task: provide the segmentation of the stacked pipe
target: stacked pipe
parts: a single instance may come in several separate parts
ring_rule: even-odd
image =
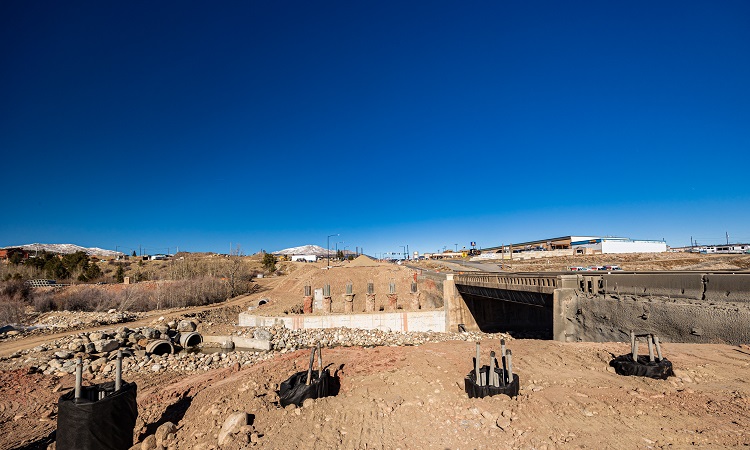
[[[480,398],[500,394],[505,394],[512,397],[518,394],[519,388],[519,380],[518,375],[513,373],[512,353],[510,349],[506,349],[505,340],[502,338],[500,357],[498,358],[495,351],[491,351],[488,365],[481,365],[481,347],[479,342],[476,343],[476,354],[473,360],[473,370],[469,373],[465,379],[465,389],[470,398]]]

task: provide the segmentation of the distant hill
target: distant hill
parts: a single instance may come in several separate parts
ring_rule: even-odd
[[[69,254],[81,251],[85,252],[88,255],[92,255],[110,257],[118,255],[123,255],[123,252],[117,252],[110,250],[103,249],[95,247],[87,248],[72,244],[47,244],[36,243],[32,244],[28,244],[5,247],[3,248],[21,248],[30,252],[41,251],[45,251],[53,253],[65,254]]]
[[[305,245],[303,246],[289,248],[273,252],[273,254],[278,255],[315,255],[319,257],[325,257],[328,253],[326,249],[316,245]],[[335,255],[335,250],[331,250],[330,254]]]

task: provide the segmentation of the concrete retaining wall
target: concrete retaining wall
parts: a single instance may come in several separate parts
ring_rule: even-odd
[[[444,310],[436,310],[432,311],[388,312],[361,314],[300,315],[271,317],[254,315],[246,312],[241,313],[239,317],[239,325],[249,327],[282,325],[290,329],[323,328],[335,328],[340,327],[364,329],[376,329],[394,331],[428,331],[441,332],[445,331],[446,317]]]
[[[629,341],[629,334],[631,330],[638,332],[652,332],[666,342],[707,343],[726,343],[736,345],[750,342],[750,303],[718,302],[658,297],[649,298],[625,296],[610,297],[581,295],[572,290],[560,290],[555,300],[554,312],[554,339],[564,341]]]
[[[705,300],[712,301],[750,302],[750,277],[746,274],[708,274],[704,276],[705,278]]]
[[[646,295],[662,296],[676,298],[686,298],[698,300],[702,299],[704,287],[703,282],[703,275],[699,273],[687,273],[685,274],[618,274],[602,275],[602,289],[608,294],[633,295],[637,296]]]

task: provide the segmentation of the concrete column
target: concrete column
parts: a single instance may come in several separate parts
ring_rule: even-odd
[[[323,299],[322,311],[326,314],[331,313],[332,309],[332,297],[328,296],[324,296]]]
[[[464,324],[467,330],[472,331],[479,331],[478,325],[465,302],[456,288],[454,274],[447,274],[446,279],[443,284],[443,295],[444,307],[446,314],[446,331],[452,331],[454,332],[458,330],[458,324]]]
[[[344,302],[344,313],[353,313],[353,302],[355,294],[343,294]]]
[[[311,296],[305,296],[304,298],[303,309],[303,313],[306,314],[311,314],[313,311],[313,297]]]
[[[557,341],[566,342],[574,342],[578,340],[577,329],[575,321],[575,317],[578,308],[576,290],[568,288],[560,288],[554,290],[553,297],[553,339]]]
[[[375,306],[376,304],[375,299],[375,295],[377,294],[371,293],[367,293],[366,295],[365,308],[365,312],[375,312]]]
[[[396,311],[397,309],[398,295],[396,294],[387,294],[388,301],[387,308],[385,308],[389,311]]]
[[[420,300],[421,292],[418,292],[414,293],[410,293],[409,309],[413,311],[416,311],[420,309]]]

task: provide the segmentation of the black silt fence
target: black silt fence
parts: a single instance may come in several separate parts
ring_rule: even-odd
[[[123,382],[119,391],[115,391],[115,382],[108,382],[100,384],[82,387],[81,398],[75,400],[75,392],[71,391],[61,396],[58,402],[58,415],[56,437],[56,450],[129,450],[133,444],[133,433],[138,414],[137,403],[137,387],[135,383]]]

